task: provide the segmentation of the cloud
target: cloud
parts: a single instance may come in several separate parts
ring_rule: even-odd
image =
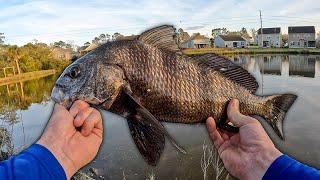
[[[293,0],[289,3],[287,1],[271,0],[266,1],[252,0],[186,0],[182,1],[176,0],[167,1],[161,0],[143,0],[139,1],[129,0],[120,1],[116,0],[95,0],[91,1],[81,0],[76,2],[69,0],[60,0],[52,1],[48,0],[26,1],[12,0],[14,1],[0,0],[0,32],[4,32],[8,43],[21,45],[31,41],[33,39],[48,43],[60,40],[74,40],[77,44],[81,44],[92,39],[102,33],[112,34],[116,32],[129,35],[139,33],[145,29],[156,25],[165,23],[172,24],[191,32],[199,32],[210,35],[210,29],[218,27],[226,27],[231,30],[237,30],[244,26],[249,29],[252,28],[259,28],[259,23],[258,10],[263,9],[264,26],[281,26],[284,30],[288,25],[307,24],[319,26],[320,16],[320,12],[315,7],[318,3],[314,0],[307,0],[303,2],[303,6],[301,6],[301,1]],[[288,16],[296,16],[300,18],[291,18]]]
[[[183,29],[187,31],[190,30],[197,30],[201,29],[205,27],[205,25],[202,25],[198,26],[194,26],[186,27]]]

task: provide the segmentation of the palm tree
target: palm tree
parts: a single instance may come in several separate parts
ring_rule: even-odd
[[[15,61],[16,67],[19,75],[20,73],[21,75],[20,65],[19,67],[19,62],[18,62],[22,55],[22,53],[19,47],[15,45],[16,46],[10,46],[7,51],[7,55],[9,59]]]

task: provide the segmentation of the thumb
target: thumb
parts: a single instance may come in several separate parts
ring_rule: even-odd
[[[240,113],[239,106],[239,101],[237,99],[233,99],[229,102],[227,111],[228,119],[229,119],[231,123],[238,127],[240,127],[250,123],[254,122],[253,118],[244,115]]]

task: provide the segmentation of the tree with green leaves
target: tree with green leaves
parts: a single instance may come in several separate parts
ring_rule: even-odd
[[[4,40],[5,38],[4,33],[0,33],[0,45],[3,44],[4,44]]]
[[[99,37],[99,43],[102,44],[107,42],[106,37],[106,35],[104,34],[100,34]]]
[[[18,74],[22,74],[21,73],[19,62],[20,59],[23,54],[22,50],[17,46],[15,44],[14,46],[10,46],[7,51],[7,55],[9,59],[15,62],[15,64],[17,71]]]
[[[216,29],[212,29],[212,35],[213,39],[217,37],[219,35],[227,35],[229,31],[228,32],[227,28],[214,28]]]
[[[124,36],[118,32],[114,33],[112,36],[112,40],[115,41]]]
[[[89,42],[85,42],[87,43],[84,43],[85,48],[86,47],[90,46],[91,43]]]
[[[282,34],[281,37],[283,44],[289,43],[288,42],[288,34]]]

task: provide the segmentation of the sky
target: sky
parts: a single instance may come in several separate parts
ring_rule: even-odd
[[[87,41],[91,42],[94,37],[104,33],[112,34],[118,32],[125,35],[138,34],[147,29],[160,24],[171,24],[190,33],[199,32],[210,37],[212,28],[226,27],[230,30],[240,30],[243,26],[249,30],[252,28],[258,29],[260,27],[259,10],[262,10],[263,27],[282,27],[282,33],[287,33],[287,26],[304,25],[312,25],[316,26],[316,30],[320,32],[320,4],[319,0],[241,0],[138,0],[81,0],[77,1],[65,0],[0,0],[0,33],[5,33],[5,43],[12,44],[23,45],[36,39],[40,42],[49,43],[61,40],[75,43],[82,46]]]

